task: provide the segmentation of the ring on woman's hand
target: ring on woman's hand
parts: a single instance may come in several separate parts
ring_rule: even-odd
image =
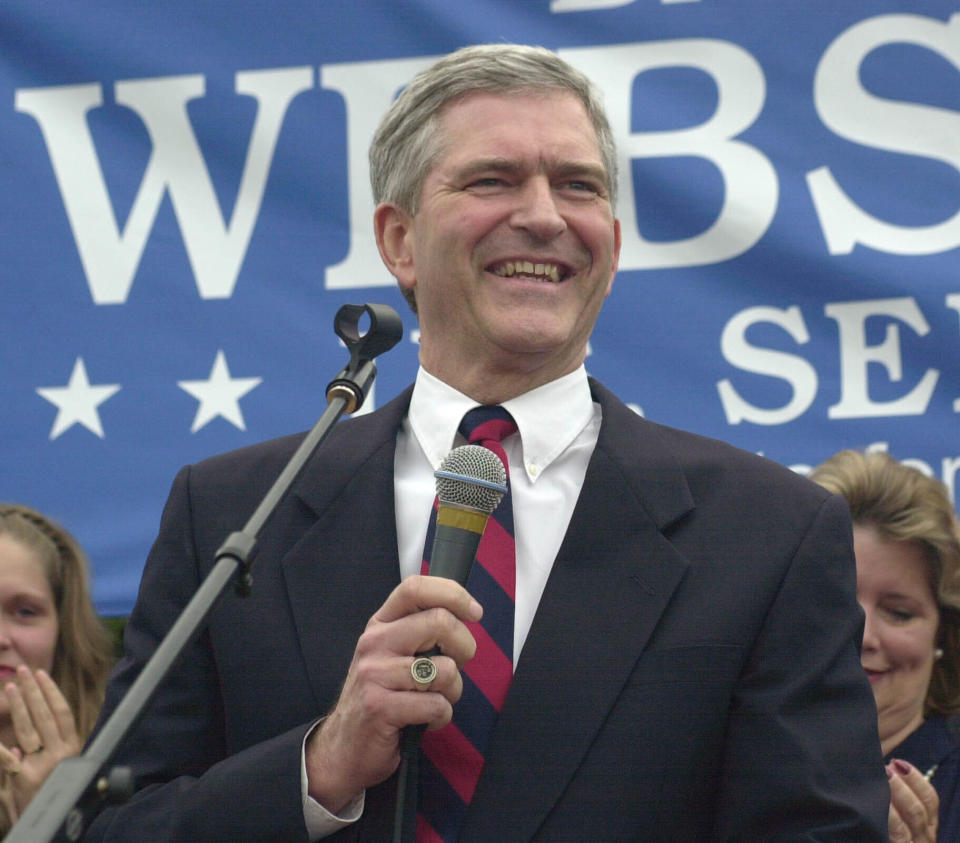
[[[414,659],[411,665],[411,674],[414,680],[418,685],[420,690],[426,690],[429,685],[435,680],[438,674],[438,669],[434,662],[429,657],[423,656]]]

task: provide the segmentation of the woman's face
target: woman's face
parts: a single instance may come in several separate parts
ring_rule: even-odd
[[[0,687],[15,679],[17,666],[23,664],[35,670],[41,668],[48,672],[52,670],[59,626],[53,593],[41,561],[33,551],[7,534],[0,534]],[[9,715],[6,696],[0,692],[0,717]]]
[[[921,548],[911,543],[884,540],[870,525],[854,525],[854,540],[858,587],[858,600],[866,615],[861,660],[870,680],[878,711],[879,734],[884,754],[888,753],[923,722],[923,709],[935,657],[936,637],[939,624],[939,612],[929,579],[929,564]]]

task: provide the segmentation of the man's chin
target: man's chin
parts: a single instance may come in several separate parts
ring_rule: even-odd
[[[536,330],[516,332],[504,336],[496,343],[498,348],[507,355],[513,355],[519,358],[528,358],[533,362],[542,359],[558,362],[574,355],[564,353],[567,345],[564,338],[555,338]]]

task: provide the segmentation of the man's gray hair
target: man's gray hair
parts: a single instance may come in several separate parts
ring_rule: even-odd
[[[375,202],[392,202],[411,215],[417,213],[423,181],[442,153],[442,138],[439,128],[439,116],[448,104],[471,93],[518,94],[551,90],[570,91],[581,100],[594,127],[600,154],[606,173],[611,204],[615,206],[617,181],[617,155],[614,139],[597,90],[586,76],[546,48],[508,44],[486,44],[463,48],[442,58],[429,68],[416,75],[387,112],[375,134],[369,152],[371,181]]]

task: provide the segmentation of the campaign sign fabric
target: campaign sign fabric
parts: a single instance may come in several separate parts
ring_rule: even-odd
[[[365,151],[379,117],[408,78],[441,54],[470,43],[510,41],[545,45],[587,73],[601,89],[620,145],[619,215],[624,245],[616,284],[591,340],[586,368],[649,418],[729,441],[802,471],[844,447],[885,449],[943,479],[955,495],[960,460],[960,3],[839,0],[446,0],[171,0],[167,2],[8,0],[0,5],[0,275],[2,282],[0,413],[0,499],[22,501],[56,517],[78,536],[93,560],[96,605],[106,615],[128,612],[170,482],[179,466],[238,446],[312,426],[325,407],[324,388],[348,359],[333,332],[333,316],[343,303],[385,302],[403,313],[407,335],[382,359],[370,406],[381,405],[411,381],[416,371],[416,323],[377,256]]]

